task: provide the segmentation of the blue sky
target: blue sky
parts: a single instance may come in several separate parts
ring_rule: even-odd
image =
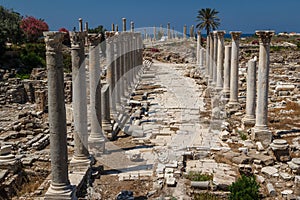
[[[212,0],[151,0],[147,1],[139,0],[89,0],[85,1],[71,0],[0,0],[2,6],[13,10],[25,16],[26,15],[44,19],[48,24],[51,30],[57,30],[62,27],[72,30],[74,26],[78,27],[78,18],[83,18],[83,20],[89,22],[89,27],[95,27],[101,24],[109,30],[112,23],[118,24],[121,28],[122,17],[127,18],[127,26],[129,27],[130,20],[135,22],[135,28],[159,26],[162,24],[164,28],[169,21],[176,31],[181,31],[185,23],[189,27],[197,24],[196,20],[197,10],[204,8],[214,8],[220,12],[219,15],[221,22],[220,30],[233,31],[241,31],[244,33],[254,33],[255,30],[265,29],[267,30],[271,29],[277,32],[290,31],[300,32],[300,0],[288,0],[284,1],[280,0]]]

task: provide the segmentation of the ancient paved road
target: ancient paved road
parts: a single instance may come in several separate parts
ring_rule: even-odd
[[[154,74],[155,78],[142,78],[140,85],[144,84],[151,85],[151,84],[160,85],[160,88],[154,89],[158,92],[148,96],[148,100],[150,104],[149,109],[148,116],[144,117],[141,124],[139,128],[144,131],[146,137],[140,137],[131,139],[142,144],[146,141],[151,141],[152,147],[142,145],[136,148],[125,150],[121,148],[114,142],[107,142],[106,147],[107,153],[101,157],[99,161],[109,168],[117,170],[122,173],[118,174],[120,180],[137,179],[143,177],[147,177],[158,176],[166,166],[179,163],[182,159],[182,154],[190,147],[206,149],[220,147],[220,140],[217,134],[210,133],[208,128],[203,128],[201,121],[200,111],[204,109],[204,105],[202,97],[202,91],[193,79],[184,76],[185,66],[180,64],[154,63],[151,67],[145,74]],[[178,189],[173,191],[177,197],[186,193]],[[137,161],[132,158],[138,155],[143,159]],[[183,186],[178,188],[184,189]],[[148,120],[144,123],[143,120]]]

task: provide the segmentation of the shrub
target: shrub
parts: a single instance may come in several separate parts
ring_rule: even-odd
[[[208,181],[213,179],[213,176],[211,175],[206,174],[202,174],[198,172],[194,172],[193,171],[189,172],[186,178],[192,181]]]
[[[249,176],[242,175],[236,182],[232,183],[233,184],[229,186],[230,195],[229,198],[231,200],[258,200],[259,198],[259,186],[256,181],[253,175],[248,177]]]

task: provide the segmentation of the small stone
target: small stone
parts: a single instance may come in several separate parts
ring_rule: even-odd
[[[293,194],[293,191],[291,190],[285,190],[281,192],[282,196],[286,196],[290,194]]]
[[[263,173],[269,176],[273,176],[274,174],[278,173],[278,169],[277,169],[273,167],[267,166],[268,167],[263,167],[261,171]]]
[[[257,147],[258,151],[264,151],[264,148],[261,142],[256,142]]]
[[[280,172],[279,174],[282,179],[287,180],[285,181],[291,180],[292,176],[289,174],[284,172]]]
[[[168,186],[175,186],[176,184],[176,178],[172,177],[168,177],[166,180],[167,187]]]

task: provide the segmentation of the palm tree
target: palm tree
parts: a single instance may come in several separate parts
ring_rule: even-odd
[[[201,30],[205,28],[208,36],[211,30],[215,30],[219,27],[220,23],[220,20],[217,15],[219,12],[214,9],[209,8],[205,8],[198,11],[197,20],[200,22],[196,25],[196,29],[197,28]]]

